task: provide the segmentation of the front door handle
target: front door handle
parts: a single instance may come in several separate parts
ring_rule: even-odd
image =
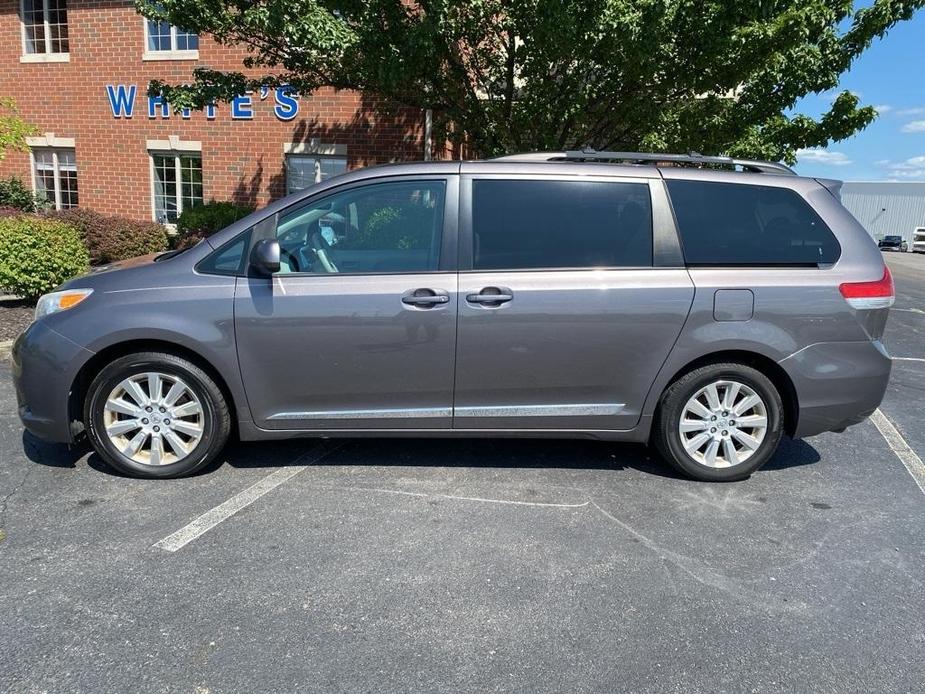
[[[401,301],[407,305],[425,308],[449,303],[450,299],[449,295],[446,291],[423,288],[409,291],[402,295]]]
[[[482,289],[479,293],[468,294],[466,297],[467,302],[486,306],[490,307],[495,306],[499,306],[504,303],[512,301],[514,297],[510,289],[503,287],[487,287]]]

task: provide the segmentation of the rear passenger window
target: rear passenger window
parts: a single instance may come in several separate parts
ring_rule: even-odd
[[[650,266],[652,262],[652,215],[648,186],[643,183],[577,181],[504,180],[484,179],[473,182],[473,268],[477,270],[610,267],[625,266]]]
[[[669,180],[667,184],[679,228],[685,260],[690,265],[768,266],[779,265],[816,265],[836,262],[840,254],[840,248],[833,234],[813,209],[795,191],[778,187],[680,180]]]

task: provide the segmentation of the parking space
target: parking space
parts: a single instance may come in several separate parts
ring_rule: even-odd
[[[309,440],[232,446],[222,464],[191,479],[149,482],[115,476],[87,451],[43,444],[21,434],[7,369],[0,374],[0,691],[712,691],[914,691],[922,686],[925,600],[925,496],[873,422],[866,422],[841,434],[784,442],[771,464],[747,481],[722,486],[680,479],[642,447],[583,441],[466,440],[356,440],[337,444]],[[925,360],[925,311],[925,256],[889,256],[899,292],[886,343],[898,360],[882,412],[917,457],[925,457],[925,437],[919,412],[925,407]]]

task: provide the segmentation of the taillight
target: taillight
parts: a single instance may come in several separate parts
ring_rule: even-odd
[[[868,282],[853,282],[840,284],[839,289],[842,295],[853,308],[860,309],[874,309],[887,308],[893,305],[895,299],[894,284],[889,268],[885,266],[883,276],[880,280]]]

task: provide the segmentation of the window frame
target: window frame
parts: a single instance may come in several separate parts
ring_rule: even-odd
[[[456,174],[415,174],[394,176],[378,176],[338,185],[310,194],[271,214],[254,224],[247,255],[248,259],[243,274],[254,279],[278,280],[282,281],[314,279],[328,281],[338,278],[387,276],[396,275],[431,275],[444,274],[457,271],[457,262],[460,176]],[[276,238],[279,219],[331,196],[359,188],[385,183],[401,183],[406,182],[444,182],[444,214],[438,264],[437,269],[417,271],[315,273],[308,272],[278,273],[268,277],[253,271],[249,260],[257,243],[262,240]]]
[[[333,160],[343,160],[344,166],[344,174],[349,170],[349,162],[347,154],[302,152],[284,152],[284,167],[286,178],[285,183],[287,196],[306,189],[291,190],[289,184],[290,178],[289,165],[290,159],[295,158],[312,159],[316,161]],[[311,185],[319,183],[342,174],[335,174],[327,179],[316,179]]]
[[[42,0],[42,17],[44,28],[44,35],[43,40],[45,51],[29,53],[27,49],[28,45],[25,17],[25,0],[19,0],[19,19],[21,39],[21,47],[20,62],[69,62],[71,37],[69,18],[64,24],[68,33],[68,51],[50,51],[52,41],[50,29],[51,24],[49,20],[50,12],[50,0]],[[68,13],[67,0],[61,0],[64,6],[64,11]]]
[[[51,153],[52,157],[54,188],[54,197],[53,204],[56,211],[78,208],[80,191],[79,182],[79,171],[77,164],[76,147],[38,145],[30,147],[30,163],[33,195],[38,195],[37,182],[37,171],[36,150]],[[59,160],[59,154],[66,151],[73,153],[75,179],[77,183],[78,204],[62,208],[63,189],[61,185],[61,170]]]
[[[588,175],[553,173],[475,173],[461,174],[459,240],[458,254],[459,260],[459,272],[469,274],[484,274],[538,272],[577,272],[654,270],[683,267],[678,242],[678,236],[662,180],[651,178],[602,174]],[[539,181],[576,182],[631,183],[648,186],[652,216],[652,264],[640,266],[547,267],[496,269],[474,269],[473,194],[473,183],[478,180]]]
[[[198,156],[200,163],[200,171],[203,176],[203,192],[202,199],[205,203],[204,167],[201,149],[165,149],[157,147],[148,147],[147,153],[149,161],[151,212],[153,221],[160,223],[169,228],[175,228],[177,222],[160,221],[157,216],[157,196],[155,192],[156,178],[155,156],[168,156],[174,159],[175,182],[176,188],[177,218],[183,213],[182,174],[181,158],[185,156]]]
[[[148,61],[171,60],[199,60],[199,49],[177,49],[177,34],[179,29],[176,25],[170,24],[170,49],[159,49],[151,50],[149,40],[150,40],[149,25],[149,19],[142,16],[143,30],[143,48],[142,61]],[[201,38],[197,33],[197,39]],[[192,34],[192,32],[183,32],[185,33]]]

